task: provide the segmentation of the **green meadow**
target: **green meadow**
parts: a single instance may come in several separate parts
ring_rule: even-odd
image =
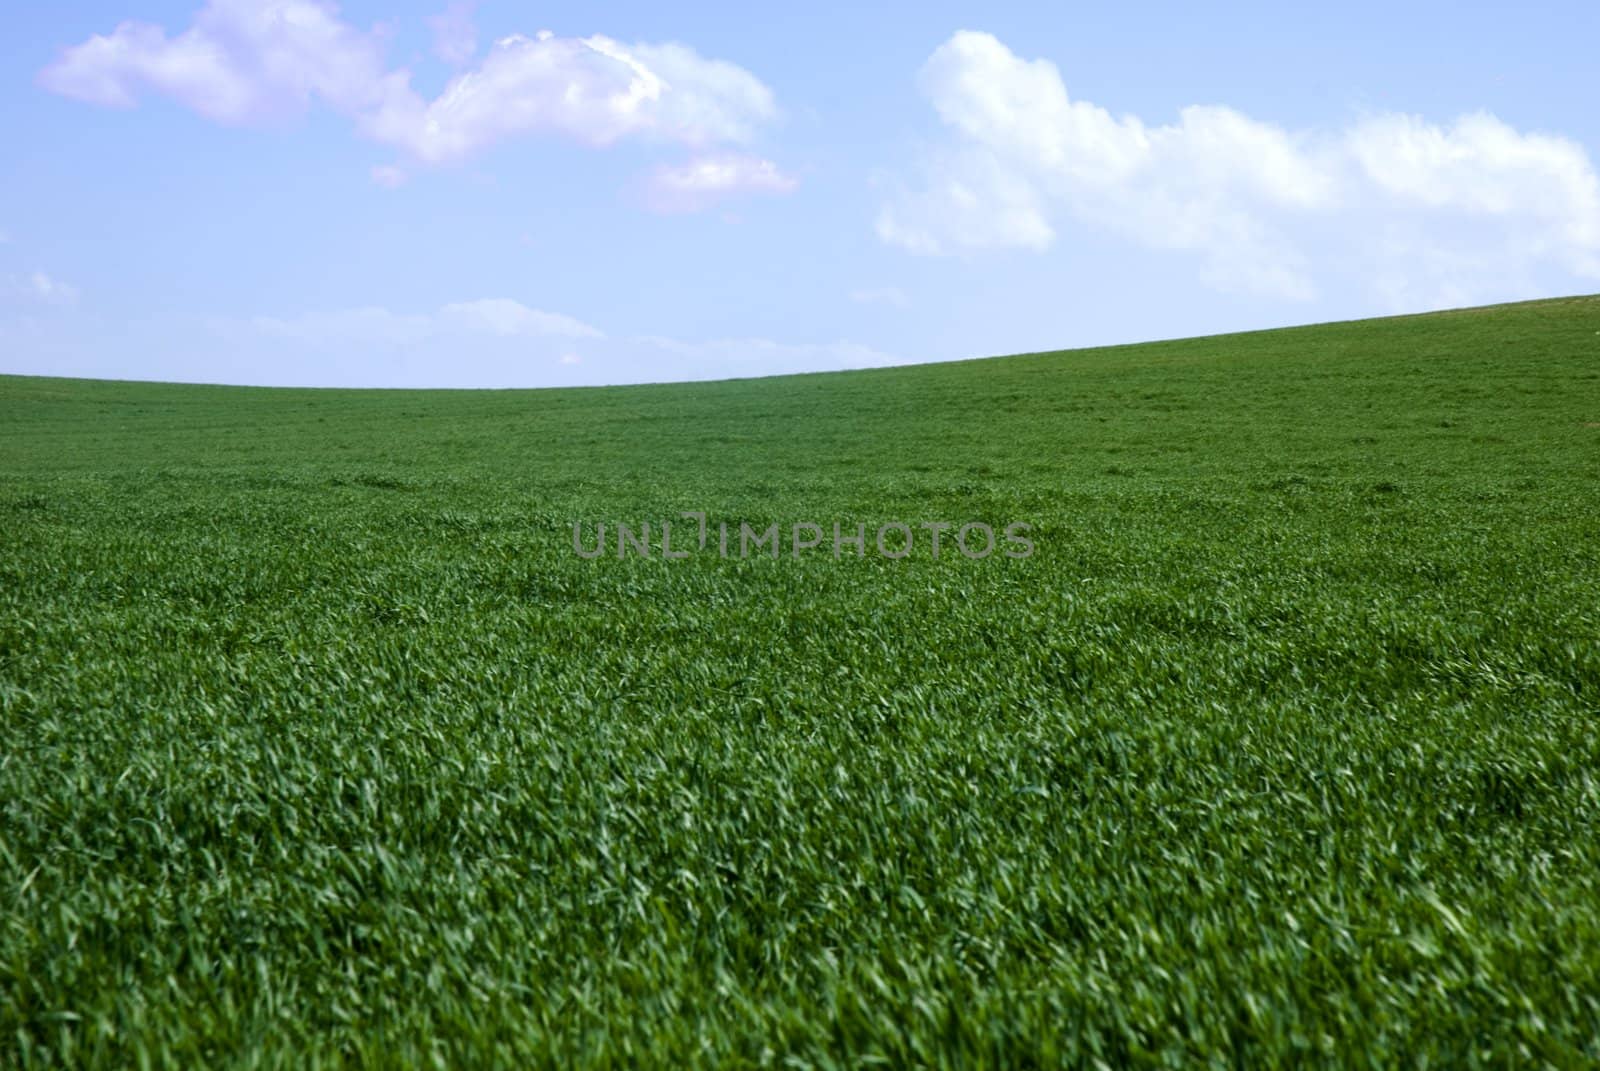
[[[1600,1065],[1600,297],[1246,334],[869,371],[681,385],[501,392],[290,390],[0,377],[0,1065],[11,1067],[1467,1067]],[[653,553],[581,558],[572,542],[649,521]],[[1002,548],[982,559],[951,551],[956,527],[991,524]],[[740,523],[781,526],[779,554],[736,552]],[[895,521],[913,529],[909,556],[880,555],[874,533]],[[1026,523],[1033,553],[1007,557],[1002,528]],[[793,554],[791,525],[823,528],[823,545]],[[939,558],[926,545],[929,522],[950,523]],[[660,521],[690,554],[662,557]],[[833,553],[832,525],[867,538]]]

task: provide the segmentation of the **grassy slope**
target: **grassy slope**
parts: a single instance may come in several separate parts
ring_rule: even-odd
[[[539,392],[319,392],[0,378],[0,1063],[354,1061],[814,1064],[1181,1062],[1207,1054],[1262,1063],[1385,1063],[1600,1059],[1600,298],[1585,298],[1411,318],[927,367],[712,384]],[[658,520],[694,508],[737,521],[1029,520],[1040,548],[1031,560],[796,560],[580,561],[570,552],[571,520]]]

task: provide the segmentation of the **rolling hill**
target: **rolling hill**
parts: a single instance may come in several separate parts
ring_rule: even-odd
[[[406,1064],[537,1066],[1182,1066],[1213,1058],[1256,1067],[1600,1063],[1600,297],[1579,298],[1249,334],[868,371],[680,385],[500,392],[283,390],[0,377],[0,1062],[15,1066]],[[988,525],[998,546],[980,558],[954,542],[964,526]],[[616,552],[617,525],[650,530],[650,553]],[[1024,524],[1031,553],[1007,555],[1004,528]],[[741,554],[740,526],[778,538]],[[817,546],[793,549],[798,524],[816,526]]]

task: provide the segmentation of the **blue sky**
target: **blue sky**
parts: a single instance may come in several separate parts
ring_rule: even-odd
[[[70,5],[14,5],[1,16],[0,372],[241,383],[394,386],[529,386],[721,377],[943,359],[1188,335],[1600,290],[1599,5],[1376,4],[1286,5],[852,4],[762,5],[319,2],[315,0],[100,0]]]

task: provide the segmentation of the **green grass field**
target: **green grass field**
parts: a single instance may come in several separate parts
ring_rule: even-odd
[[[672,1067],[1593,1066],[1600,1063],[1600,297],[935,366],[705,384],[527,392],[314,392],[0,377],[0,1065],[16,1067],[362,1065]],[[578,558],[572,522],[658,522],[697,509],[719,522],[868,524],[868,555],[729,556]],[[878,556],[869,533],[888,521],[1031,523],[1032,557]]]

